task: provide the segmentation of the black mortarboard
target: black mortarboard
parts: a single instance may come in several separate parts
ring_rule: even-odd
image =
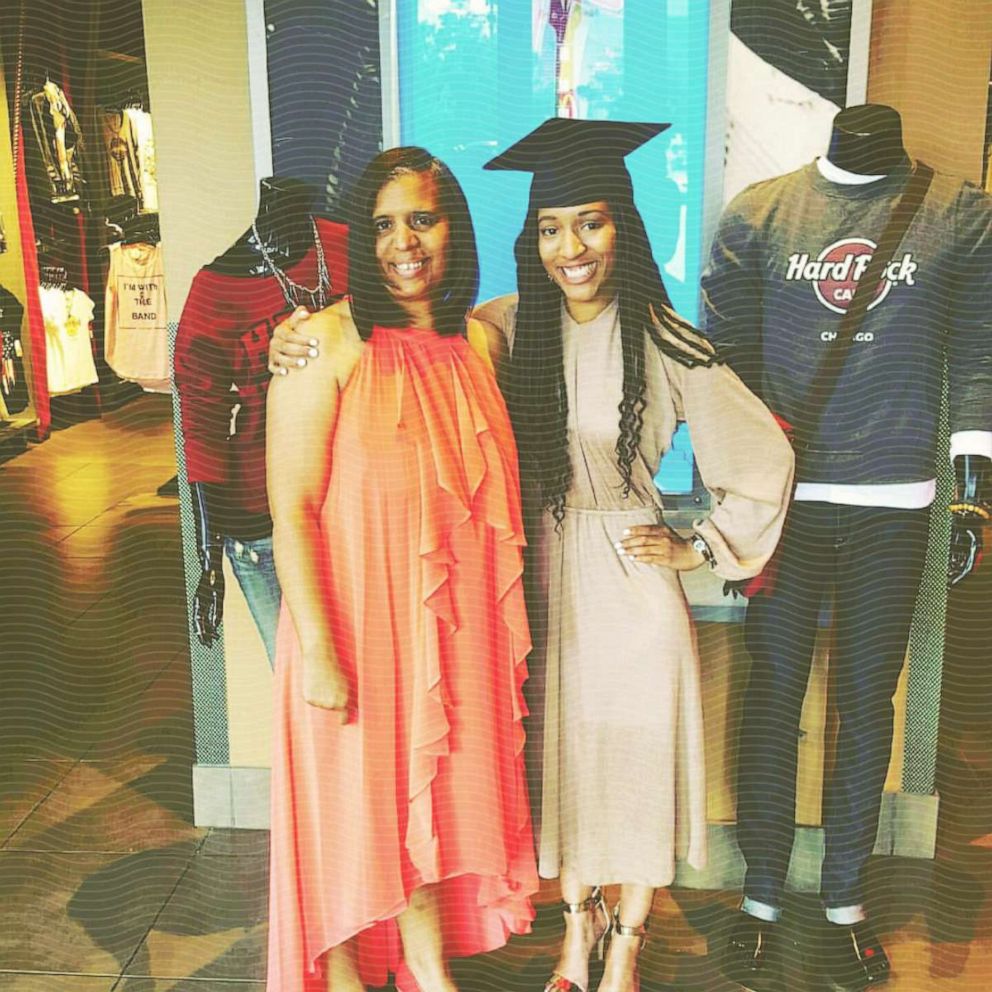
[[[530,207],[563,207],[605,199],[613,201],[632,199],[632,183],[623,159],[627,155],[669,127],[669,123],[651,123],[551,118],[487,163],[484,169],[532,172],[534,176],[530,193]]]

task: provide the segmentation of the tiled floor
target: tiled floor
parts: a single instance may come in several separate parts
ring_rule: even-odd
[[[209,831],[193,827],[190,774],[193,757],[189,675],[176,502],[153,495],[174,470],[168,401],[147,396],[102,419],[71,427],[0,468],[0,643],[3,657],[0,699],[0,992],[243,992],[264,989],[267,835],[261,832]],[[872,906],[891,952],[895,973],[890,992],[984,992],[992,986],[992,766],[988,744],[988,683],[971,681],[967,650],[958,647],[955,691],[945,695],[945,739],[942,755],[943,814],[939,857],[933,863],[882,859],[872,866]],[[644,962],[643,992],[731,992],[707,951],[720,948],[736,902],[734,893],[660,892]],[[498,953],[454,966],[462,992],[541,989],[552,964],[560,924],[550,884],[542,894],[535,933]],[[801,977],[797,956],[790,952],[783,992],[814,992]],[[992,601],[989,578],[966,593],[973,611]],[[793,919],[815,915],[815,904],[798,896],[791,903]]]

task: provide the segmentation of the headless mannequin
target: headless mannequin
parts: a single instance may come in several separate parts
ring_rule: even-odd
[[[857,174],[863,182],[882,177],[910,164],[910,158],[903,144],[901,121],[895,109],[882,105],[862,105],[848,108],[840,112],[833,120],[829,146],[826,157],[829,163],[846,172]]]
[[[908,167],[910,158],[903,144],[900,116],[893,108],[883,105],[864,105],[845,109],[834,118],[827,157],[817,162],[822,175],[832,182],[854,184],[867,183],[881,179],[895,170]],[[992,501],[992,460],[988,453],[992,439],[955,436],[952,440],[952,458],[955,474],[956,498],[952,508],[952,536],[948,575],[952,585],[967,577],[977,565],[982,553],[982,526],[988,523],[987,517]]]
[[[296,265],[316,245],[313,212],[316,190],[309,184],[292,178],[270,177],[260,180],[258,212],[253,225],[229,248],[206,267],[210,271],[245,279],[270,277],[271,271],[263,256],[263,248],[273,264],[283,271]],[[223,519],[224,487],[207,483],[191,483],[192,503],[196,519],[197,550],[201,565],[201,576],[195,593],[192,612],[194,629],[200,642],[209,647],[217,638],[223,615],[224,581],[223,566],[223,534],[220,528]]]
[[[901,120],[896,110],[879,104],[846,108],[834,118],[827,155],[815,162],[820,173],[829,182],[847,185],[869,185],[901,171],[909,171],[912,161],[903,144]],[[951,454],[956,476],[956,501],[952,506],[952,540],[948,576],[952,584],[967,576],[977,564],[981,549],[981,527],[992,514],[992,434],[984,431],[960,431],[951,436]],[[826,485],[799,482],[794,498],[854,505],[920,509],[930,505],[936,493],[936,481],[932,480],[902,484]],[[848,967],[848,976],[861,972],[861,983],[831,987],[858,988],[885,980],[888,964],[883,950],[869,930],[861,929],[867,916],[861,905],[826,908],[827,919],[847,936],[840,952],[835,946],[833,954],[854,955]],[[778,920],[778,909],[746,896],[741,908],[753,919],[750,930],[746,925],[733,935],[728,957],[735,980],[757,982],[762,962],[761,927]],[[736,967],[742,960],[746,966],[741,970]]]
[[[210,271],[246,278],[268,276],[270,272],[262,255],[262,246],[277,266],[284,270],[298,263],[314,245],[313,206],[316,196],[315,188],[304,182],[292,178],[271,177],[260,180],[259,208],[254,223],[235,243],[206,267]],[[256,230],[261,239],[261,247],[255,237]]]

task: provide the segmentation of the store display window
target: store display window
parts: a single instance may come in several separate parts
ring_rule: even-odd
[[[482,266],[480,300],[513,291],[516,279],[512,252],[526,200],[526,177],[483,172],[482,164],[549,116],[672,122],[662,139],[631,156],[629,165],[654,253],[675,306],[689,321],[697,318],[697,287],[703,248],[704,181],[709,3],[668,2],[662,5],[616,0],[535,0],[531,3],[501,4],[487,0],[419,0],[395,5],[398,71],[399,141],[426,146],[450,164],[466,192],[475,222]],[[664,491],[702,500],[687,434],[683,426],[657,480]]]

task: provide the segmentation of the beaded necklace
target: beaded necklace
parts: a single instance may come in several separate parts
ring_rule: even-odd
[[[323,309],[326,305],[331,292],[331,282],[325,259],[324,252],[315,221],[310,217],[317,256],[318,285],[312,289],[298,283],[291,278],[274,262],[271,251],[265,244],[259,234],[255,220],[251,226],[254,242],[267,267],[278,283],[285,299],[292,308],[302,306],[312,312]]]

